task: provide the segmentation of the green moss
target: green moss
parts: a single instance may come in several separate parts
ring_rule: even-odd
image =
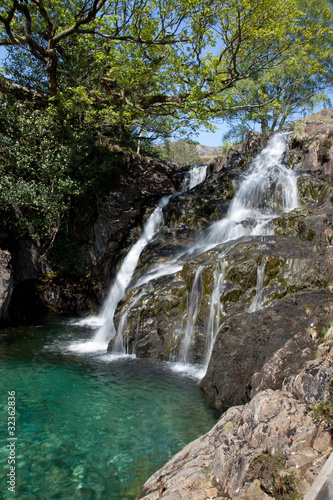
[[[167,359],[170,359],[175,352],[178,346],[178,336],[173,334],[170,338],[167,345],[166,350],[166,355]]]
[[[192,289],[195,273],[193,270],[193,266],[188,262],[186,262],[183,266],[182,270],[181,270],[180,274],[182,278],[186,284],[187,289],[190,290]]]
[[[264,490],[277,500],[295,500],[301,497],[300,496],[297,491],[297,478],[295,470],[287,470],[286,463],[286,456],[282,454],[273,454],[269,449],[255,459],[251,466],[252,474],[258,479],[259,479]]]
[[[234,423],[232,421],[228,421],[230,422],[227,422],[224,426],[223,430],[226,432],[232,431],[234,428]]]
[[[226,275],[226,281],[230,281],[235,284],[241,286],[244,291],[252,287],[256,287],[257,277],[257,263],[253,260],[243,262],[238,265],[233,265],[228,268]]]
[[[230,302],[238,302],[238,301],[243,294],[244,293],[243,290],[239,289],[234,289],[230,291],[223,295],[222,300],[223,303]]]
[[[312,411],[313,415],[316,420],[324,421],[331,426],[333,425],[333,399],[331,395],[328,399],[324,399],[313,408]]]
[[[322,401],[313,407],[312,411],[313,417],[317,420],[326,422],[331,428],[333,425],[333,378],[331,378],[329,384],[329,397],[322,399]]]
[[[202,295],[211,294],[213,286],[214,286],[214,274],[213,269],[209,266],[205,266],[202,272],[201,278],[202,280],[202,287],[203,287],[202,291]]]
[[[271,257],[273,258],[269,258],[266,262],[265,269],[265,277],[264,281],[265,285],[263,286],[267,286],[271,281],[277,277],[281,270],[281,268],[285,262],[279,257]]]

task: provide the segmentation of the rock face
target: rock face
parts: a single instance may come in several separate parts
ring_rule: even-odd
[[[160,197],[176,192],[177,172],[178,167],[163,161],[143,158],[136,155],[127,155],[119,152],[118,167],[121,173],[117,187],[111,191],[100,209],[99,215],[93,226],[93,230],[89,242],[86,247],[86,253],[89,267],[93,275],[105,280],[109,283],[110,279],[114,274],[119,258],[123,256],[136,239],[140,233],[142,224],[149,213],[155,206]]]
[[[266,389],[257,393],[246,405],[233,407],[228,409],[211,431],[188,445],[147,481],[137,499],[152,500],[160,498],[171,500],[197,500],[230,498],[240,500],[254,500],[302,498],[332,450],[331,433],[324,423],[314,419],[313,413],[309,412],[309,403],[319,402],[327,392],[327,382],[332,374],[333,352],[327,343],[320,346],[317,360],[308,362],[297,378],[288,378],[281,390]]]
[[[8,308],[13,290],[13,279],[12,272],[10,268],[10,261],[11,257],[8,251],[4,251],[0,250],[0,318],[6,319],[8,314]]]
[[[162,161],[118,151],[114,153],[115,165],[109,165],[110,177],[115,170],[118,181],[113,183],[106,179],[106,184],[116,185],[96,209],[97,217],[93,224],[85,212],[86,207],[81,207],[81,213],[71,213],[72,231],[84,241],[79,249],[74,250],[78,253],[78,260],[82,262],[81,269],[75,275],[70,272],[59,276],[48,262],[48,256],[41,258],[41,251],[39,242],[12,234],[0,234],[0,247],[11,256],[11,291],[7,296],[6,303],[0,316],[0,324],[20,324],[33,322],[48,310],[60,313],[82,314],[88,311],[95,311],[101,304],[120,260],[141,232],[142,222],[149,214],[161,196],[175,192],[178,179],[178,166]]]

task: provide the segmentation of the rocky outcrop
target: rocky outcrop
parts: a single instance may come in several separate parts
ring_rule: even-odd
[[[197,257],[192,254],[174,275],[156,279],[143,287],[132,290],[119,307],[115,321],[122,324],[125,345],[138,356],[180,361],[184,343],[184,334],[190,326],[193,330],[188,355],[191,362],[202,363],[207,357],[209,336],[215,340],[206,374],[200,384],[203,394],[215,407],[226,411],[216,426],[206,435],[186,447],[148,481],[138,497],[151,500],[156,498],[181,499],[231,498],[236,500],[289,499],[304,495],[332,449],[330,427],[325,418],[333,410],[330,382],[332,375],[331,339],[322,344],[326,331],[330,331],[333,318],[333,206],[331,166],[333,155],[333,114],[326,110],[315,117],[296,123],[289,139],[289,148],[285,160],[297,172],[300,207],[277,217],[272,222],[273,231],[270,236],[248,237],[221,245]],[[143,252],[137,276],[150,270],[152,259],[159,264],[192,241],[195,233],[202,231],[226,214],[246,162],[244,152],[237,148],[226,155],[211,171],[206,182],[189,193],[173,199],[165,211],[167,223],[156,240]],[[317,411],[311,411],[317,404]]]
[[[328,381],[332,375],[333,363],[333,352],[327,343],[319,347],[316,360],[308,362],[298,376],[287,378],[281,390],[266,389],[257,393],[246,405],[229,408],[210,432],[188,445],[147,481],[137,499],[152,500],[160,498],[171,500],[198,500],[227,498],[241,500],[257,500],[302,498],[332,451],[331,430],[309,410],[312,405],[320,401],[323,396],[328,396]],[[279,362],[271,360],[273,367]]]
[[[0,320],[6,320],[8,316],[8,308],[13,290],[13,280],[12,271],[10,267],[10,263],[11,257],[9,252],[0,250]]]
[[[311,140],[304,135],[301,148],[298,123],[290,137],[290,146],[285,160],[298,172],[300,207],[278,217],[272,221],[274,234],[267,236],[244,237],[236,242],[229,242],[197,257],[188,258],[178,273],[154,280],[148,285],[133,290],[121,303],[116,316],[116,323],[122,322],[124,341],[130,352],[136,352],[137,356],[176,361],[181,359],[185,332],[190,326],[193,331],[187,359],[195,363],[202,363],[207,356],[209,337],[216,337],[207,372],[200,385],[206,397],[215,407],[224,409],[233,405],[247,403],[253,394],[253,376],[263,368],[274,353],[280,353],[279,370],[273,375],[271,368],[266,367],[273,377],[267,388],[280,389],[285,377],[297,372],[314,355],[317,339],[323,329],[329,326],[331,319],[327,312],[332,301],[333,228],[332,178],[326,171],[326,162],[318,163],[315,171],[308,171],[307,156],[323,139],[323,128],[314,126],[315,120],[309,120],[308,130]],[[225,215],[243,170],[252,159],[249,151],[258,152],[268,138],[253,133],[237,151],[229,151],[223,165],[219,164],[203,184],[171,200],[165,211],[166,223],[157,239],[143,252],[137,274],[149,272],[152,261],[159,264],[193,240],[194,233],[205,230],[211,223]],[[220,285],[218,305],[213,304],[213,293],[219,281]],[[261,266],[263,274],[261,289],[258,293],[258,270]],[[191,297],[195,291],[197,302],[195,312],[191,306]],[[219,324],[211,331],[219,310]],[[319,114],[318,121],[327,115],[325,111]],[[295,364],[294,352],[301,354]],[[312,328],[316,329],[312,335],[307,334]]]
[[[114,189],[110,190],[106,199],[100,207],[99,214],[93,225],[89,241],[85,249],[88,265],[92,275],[109,283],[119,261],[137,238],[141,231],[143,224],[160,197],[176,192],[177,172],[178,166],[159,160],[155,160],[134,155],[126,154],[119,152],[117,160],[117,166],[119,170],[119,179]]]
[[[311,172],[315,172],[326,175],[333,173],[333,114],[332,109],[325,109],[320,112],[304,118],[294,123],[291,144],[290,158],[293,163],[301,166],[302,170]]]
[[[0,315],[0,325],[15,325],[33,322],[39,317],[46,312],[46,307],[43,305],[39,296],[37,286],[38,276],[47,271],[47,264],[39,259],[39,242],[29,239],[17,238],[12,234],[1,234],[0,241],[1,245],[5,247],[5,250],[1,250],[1,255],[6,255],[7,268],[3,272],[10,277],[5,279],[8,288],[3,312]]]

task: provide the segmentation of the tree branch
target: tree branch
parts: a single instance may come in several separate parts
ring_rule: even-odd
[[[48,100],[47,96],[37,92],[31,90],[25,87],[16,85],[7,79],[2,75],[0,75],[0,92],[7,95],[13,97],[18,100],[23,101],[35,102],[38,106],[43,108],[48,106]]]

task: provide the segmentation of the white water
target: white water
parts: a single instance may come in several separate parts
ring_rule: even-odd
[[[133,301],[131,301],[129,305],[126,309],[122,314],[118,327],[114,342],[112,352],[117,353],[136,354],[134,353],[129,353],[129,348],[127,343],[125,346],[125,342],[123,336],[124,329],[126,324],[129,313],[134,307],[142,297],[144,295],[144,291],[143,291],[137,295]]]
[[[202,292],[201,274],[204,266],[199,266],[195,274],[192,286],[188,310],[187,321],[185,332],[182,343],[180,351],[180,355],[179,362],[182,364],[189,364],[189,351],[192,343],[195,324],[198,312],[199,304]]]
[[[237,191],[231,203],[226,217],[215,223],[198,239],[195,248],[206,251],[221,243],[237,239],[245,235],[258,235],[271,233],[268,223],[283,212],[288,212],[298,206],[297,179],[295,173],[284,166],[282,162],[286,147],[286,134],[276,134],[270,141],[266,147],[253,161],[239,186]]]
[[[139,286],[159,277],[175,273],[181,269],[184,262],[212,249],[220,244],[235,240],[247,235],[253,236],[275,234],[269,223],[281,213],[290,211],[298,206],[297,178],[294,172],[290,170],[281,163],[286,149],[286,134],[277,134],[271,139],[266,147],[252,162],[248,171],[244,174],[233,199],[230,204],[226,217],[214,223],[204,232],[198,238],[190,247],[174,257],[170,262],[149,270],[146,274],[139,279],[135,286]]]
[[[127,316],[130,311],[126,311],[119,324],[118,332],[116,331],[114,323],[114,316],[117,305],[125,295],[132,280],[140,255],[149,242],[154,238],[160,226],[163,219],[163,209],[169,202],[171,196],[164,196],[159,202],[156,208],[147,221],[141,236],[131,249],[125,258],[116,276],[101,310],[98,316],[86,318],[80,321],[80,324],[99,328],[91,341],[76,343],[70,346],[70,350],[78,352],[93,352],[107,349],[109,341],[115,337],[115,340],[113,349],[115,353],[125,354],[127,350],[123,341],[122,335]],[[204,180],[206,175],[207,166],[200,166],[194,165],[186,175],[186,185],[185,189],[191,189]],[[160,269],[156,269],[154,273],[147,279],[139,283],[142,284],[150,281],[162,275],[172,274],[181,269],[181,266],[171,266],[169,271],[164,265],[160,275]]]
[[[225,259],[223,259],[222,264],[222,270],[218,273],[214,288],[212,292],[211,299],[211,303],[206,342],[206,350],[204,362],[205,370],[206,371],[209,363],[215,340],[220,329],[221,325],[221,320],[223,312],[223,307],[220,299],[223,289],[224,282],[225,278],[225,268],[226,266]]]
[[[236,240],[247,235],[256,236],[266,234],[273,234],[273,230],[269,227],[269,222],[284,212],[288,212],[298,206],[297,178],[294,172],[286,168],[282,162],[286,147],[286,134],[278,134],[273,137],[267,146],[255,159],[239,185],[236,193],[231,203],[226,218],[212,224],[210,228],[200,236],[191,248],[168,265],[168,275],[172,266],[176,267],[182,260],[207,251],[222,243]],[[215,340],[221,326],[223,310],[219,300],[224,280],[224,269],[222,268],[212,292],[210,316],[207,332],[207,345],[204,363],[205,370],[209,363]],[[252,311],[257,310],[261,307],[265,262],[264,258],[258,269],[256,296],[250,307]],[[188,334],[194,331],[190,329],[190,322],[195,320],[192,310],[189,314],[185,337],[182,347],[182,352],[189,342]],[[177,365],[179,369],[184,369],[184,363],[190,363],[187,350],[186,358],[182,353],[182,363]],[[161,265],[158,270],[151,271],[151,275],[162,275]],[[148,282],[147,276],[141,280]],[[202,367],[197,368],[202,374]],[[190,364],[189,368],[194,370]]]
[[[263,300],[262,294],[263,290],[264,280],[265,268],[266,262],[265,257],[263,257],[261,262],[257,269],[257,274],[256,293],[255,297],[248,310],[248,312],[253,312],[257,311],[261,308]]]
[[[187,191],[190,190],[205,180],[207,173],[207,165],[193,165],[190,170],[185,174],[183,184],[183,191]]]

